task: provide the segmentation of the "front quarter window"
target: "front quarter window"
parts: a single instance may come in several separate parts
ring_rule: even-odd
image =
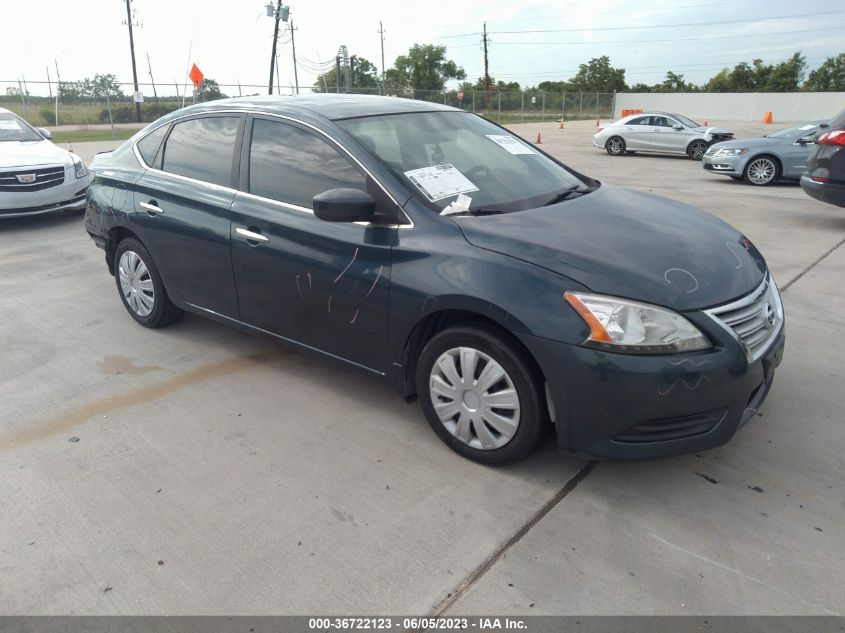
[[[414,196],[433,211],[440,213],[463,195],[470,197],[469,210],[502,213],[534,208],[547,203],[560,193],[574,188],[587,190],[589,185],[560,165],[509,132],[473,114],[458,112],[417,112],[340,120],[335,122],[352,135],[358,142],[407,187]]]

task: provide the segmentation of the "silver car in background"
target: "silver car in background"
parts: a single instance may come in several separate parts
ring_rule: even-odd
[[[827,120],[822,120],[791,127],[760,138],[733,140],[712,145],[705,154],[702,166],[707,172],[723,174],[737,180],[744,180],[749,184],[759,186],[769,185],[779,179],[799,181],[805,169],[807,160],[813,148],[814,136],[819,130],[819,126]]]
[[[705,127],[678,113],[648,112],[630,115],[599,129],[593,138],[593,146],[606,150],[610,155],[618,156],[626,153],[630,154],[638,151],[675,154],[684,154],[695,160],[701,160],[709,146],[713,143],[733,139],[733,134],[731,130],[713,127]]]
[[[49,139],[52,135],[45,129],[36,129],[10,111],[0,108],[0,219],[47,213],[61,210],[69,212],[84,210],[86,203],[86,194],[91,177],[82,159],[74,154],[53,144]]]

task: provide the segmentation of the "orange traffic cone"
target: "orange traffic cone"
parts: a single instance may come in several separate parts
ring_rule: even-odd
[[[772,124],[773,122],[773,118],[772,113],[773,112],[770,111],[766,112],[763,118],[763,123],[766,124]]]
[[[707,119],[704,119],[703,125],[706,127],[709,125]]]
[[[565,123],[563,119],[561,119],[559,127],[561,130],[565,129]]]
[[[541,138],[541,134],[539,133],[538,132],[537,138],[535,144],[542,144]]]

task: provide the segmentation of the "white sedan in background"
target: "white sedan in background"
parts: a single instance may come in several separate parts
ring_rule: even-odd
[[[91,177],[82,159],[74,154],[56,146],[49,139],[52,135],[45,129],[37,130],[10,111],[0,108],[0,219],[45,213],[61,210],[71,212],[85,209],[86,193]]]
[[[605,149],[610,155],[617,156],[638,151],[677,154],[684,154],[695,160],[701,160],[710,145],[717,142],[730,140],[734,137],[731,130],[713,127],[705,127],[686,117],[675,113],[657,112],[647,112],[630,115],[599,129],[593,138],[593,145],[601,149]]]

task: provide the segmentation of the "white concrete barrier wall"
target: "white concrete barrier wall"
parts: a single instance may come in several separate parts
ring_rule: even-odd
[[[614,116],[617,120],[624,109],[635,109],[677,112],[695,119],[734,121],[762,121],[765,113],[771,111],[774,123],[799,122],[817,119],[831,118],[845,108],[845,92],[798,92],[794,93],[617,93]]]

